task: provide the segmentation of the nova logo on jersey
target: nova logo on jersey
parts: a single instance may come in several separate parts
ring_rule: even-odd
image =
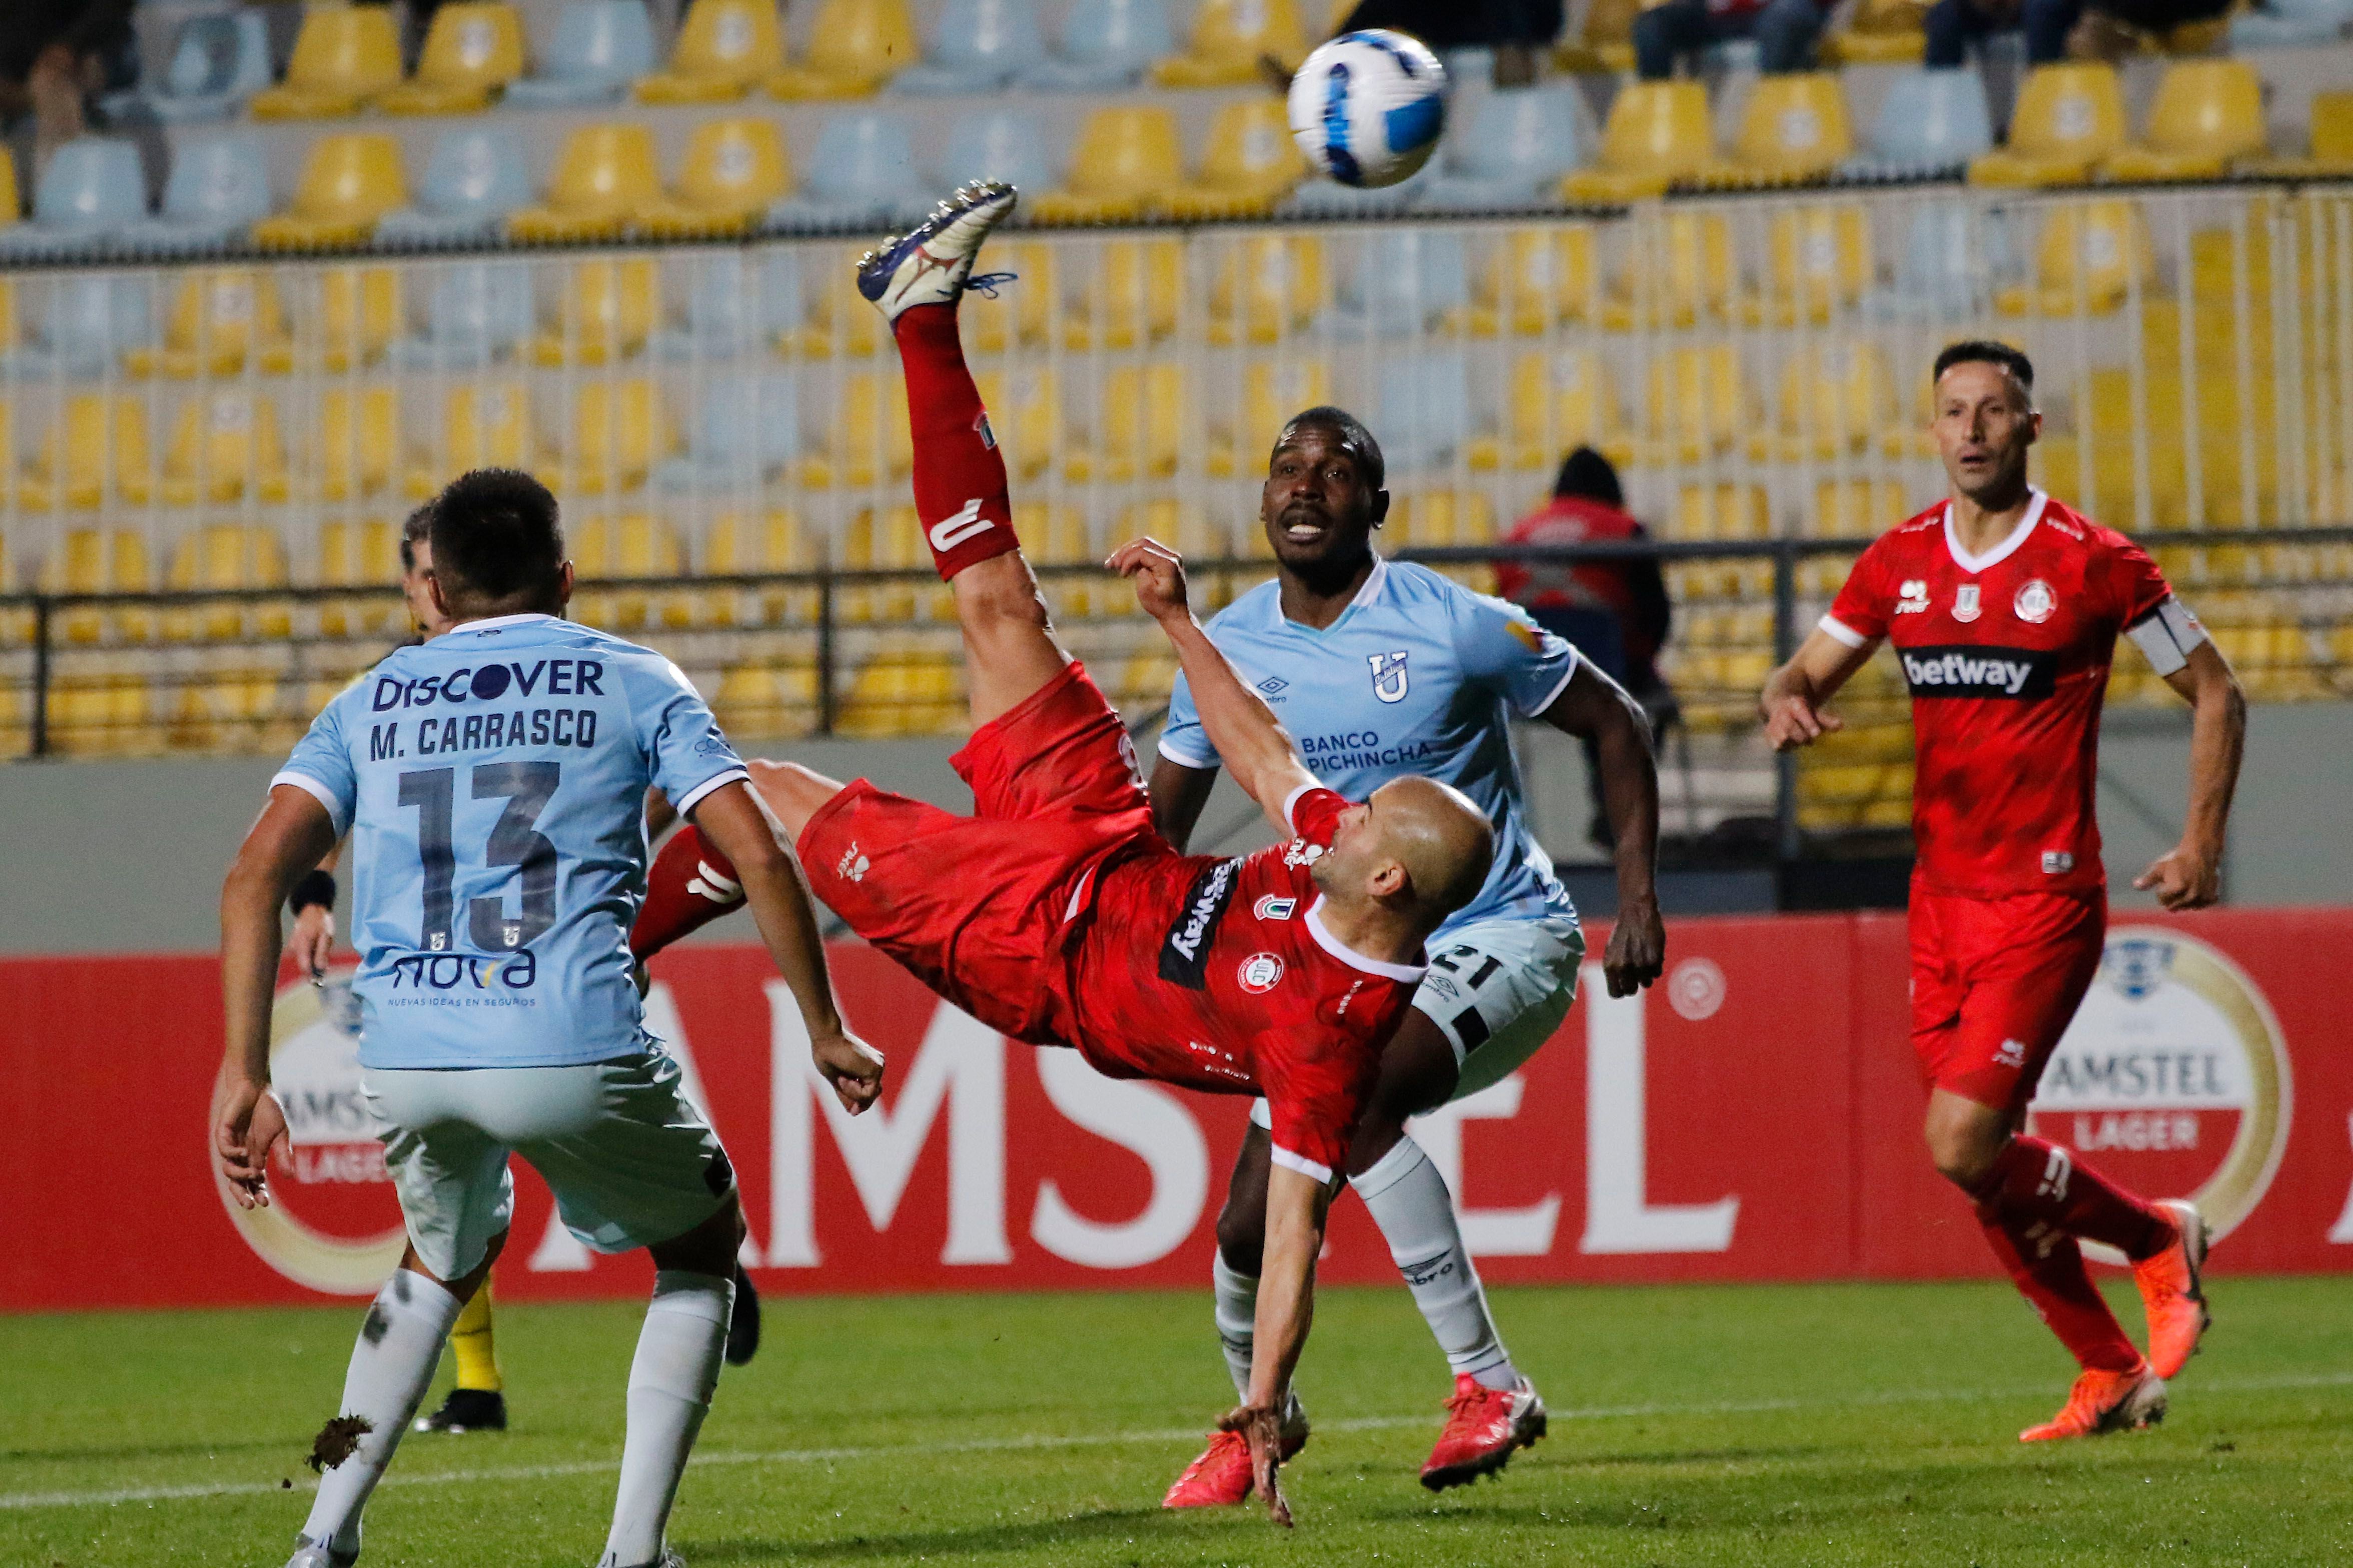
[[[1964,645],[1899,649],[1899,655],[1912,696],[1918,698],[1985,698],[2036,700],[2051,697],[2055,688],[2057,656],[2053,652]]]
[[[1393,704],[1402,701],[1409,693],[1408,651],[1399,650],[1367,656],[1374,694],[1381,702]]]
[[[1205,868],[1196,878],[1188,892],[1181,917],[1166,932],[1157,963],[1161,979],[1194,990],[1206,990],[1206,953],[1232,894],[1239,859],[1225,859]]]

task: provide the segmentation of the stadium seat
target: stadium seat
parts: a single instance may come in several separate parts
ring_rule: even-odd
[[[390,486],[400,453],[399,397],[396,388],[386,384],[330,385],[320,397],[315,435],[307,465],[318,500],[337,504],[384,491]],[[326,579],[330,581],[389,581],[385,578]]]
[[[768,247],[756,253],[728,247],[708,247],[669,263],[674,276],[683,268],[684,320],[677,326],[658,327],[649,344],[664,359],[720,361],[761,354],[772,346],[787,346],[786,334],[797,330],[802,311],[801,254],[791,247]]]
[[[617,121],[586,125],[574,131],[564,144],[543,205],[519,208],[508,218],[508,237],[522,243],[617,239],[636,215],[660,197],[651,132],[647,123]]]
[[[1436,489],[1396,494],[1383,533],[1387,549],[1472,547],[1493,543],[1496,538],[1493,508],[1487,497],[1478,492]],[[1477,592],[1492,595],[1496,589],[1494,568],[1489,563],[1437,567],[1440,574]]]
[[[380,637],[406,619],[406,612],[388,590],[400,579],[399,530],[388,521],[378,519],[355,521],[337,520],[322,523],[318,536],[318,584],[322,586],[379,591],[348,599],[324,599],[316,603],[319,633],[324,637]]]
[[[895,638],[856,671],[837,718],[837,733],[852,738],[875,739],[933,734],[959,731],[969,721],[962,683],[962,662],[953,647]]]
[[[1066,347],[1081,351],[1092,347],[1124,350],[1165,340],[1176,331],[1183,290],[1184,249],[1178,242],[1166,238],[1124,238],[1107,241],[1094,256],[1091,277],[1071,277],[1060,312]]]
[[[445,114],[479,112],[524,70],[524,31],[516,7],[501,0],[451,0],[435,11],[412,78],[381,96],[376,107],[391,114]]]
[[[992,245],[989,264],[993,269],[1015,274],[1015,286],[996,290],[994,299],[988,292],[967,293],[959,310],[963,339],[970,353],[991,354],[1003,352],[1011,342],[1041,343],[1047,342],[1055,309],[1057,280],[1052,249],[1043,242],[998,239]]]
[[[1925,53],[1924,7],[1915,0],[1859,0],[1842,28],[1827,34],[1819,48],[1825,65],[1842,67],[1852,65],[1905,66],[1918,64]]]
[[[1207,310],[1208,341],[1220,346],[1240,342],[1266,345],[1307,330],[1328,300],[1322,237],[1249,235],[1221,247],[1211,268]],[[1459,249],[1454,267],[1458,293],[1461,285]]]
[[[273,205],[268,178],[268,155],[263,138],[250,131],[237,131],[191,138],[178,142],[163,195],[161,212],[155,218],[131,226],[122,233],[125,247],[148,255],[182,255],[236,244],[254,224],[269,215]]]
[[[1468,369],[1461,353],[1443,351],[1384,358],[1375,375],[1376,426],[1392,478],[1451,466],[1464,452],[1472,435]]]
[[[250,364],[266,374],[281,374],[292,368],[292,353],[285,307],[274,275],[269,271],[227,268],[184,269],[160,350],[132,349],[123,355],[124,369],[135,376],[159,374],[182,379],[202,375],[227,376],[240,374]]]
[[[640,210],[635,226],[643,237],[655,239],[685,239],[744,234],[791,186],[791,172],[781,133],[772,120],[747,117],[710,121],[696,128],[669,195]]]
[[[265,121],[332,118],[352,115],[368,101],[397,85],[401,79],[401,59],[396,27],[390,9],[381,5],[313,8],[305,13],[283,83],[258,92],[249,102],[252,117]]]
[[[16,310],[6,311],[7,331],[0,333],[0,370],[27,378],[58,375],[96,377],[114,367],[120,355],[134,349],[150,349],[153,341],[148,290],[142,279],[117,272],[63,272],[42,281],[39,307],[26,306],[31,335],[15,342]],[[18,293],[16,279],[0,279],[11,298]],[[0,451],[0,468],[5,468],[7,454]]]
[[[1896,413],[1894,383],[1883,352],[1873,341],[1860,339],[1843,342],[1810,342],[1792,353],[1784,368],[1779,389],[1778,434],[1757,456],[1792,462],[1827,461],[1867,452],[1887,434]]]
[[[1620,89],[1610,107],[1595,166],[1570,174],[1560,183],[1563,198],[1570,203],[1617,204],[1662,194],[1671,184],[1697,178],[1714,160],[1706,89],[1696,81],[1631,82]]]
[[[2105,314],[2125,304],[2132,289],[2150,290],[2156,282],[2153,246],[2138,204],[2128,199],[2103,199],[2049,207],[2037,258],[2035,285],[2003,290],[1995,301],[2002,314],[2065,317]]]
[[[963,117],[936,145],[927,168],[934,186],[950,189],[970,179],[996,179],[1012,183],[1025,194],[1042,192],[1057,183],[1054,163],[1039,136],[1035,113],[1011,110],[993,110]]]
[[[1644,464],[1658,466],[1704,461],[1732,449],[1755,424],[1736,346],[1728,342],[1680,346],[1653,354],[1647,375],[1647,437],[1637,448]]]
[[[58,753],[70,756],[138,754],[156,750],[156,738],[149,724],[151,695],[146,677],[130,671],[65,675],[53,682],[46,701],[49,743]]]
[[[223,119],[237,113],[254,94],[270,86],[272,78],[267,18],[258,8],[241,7],[229,12],[193,16],[180,25],[168,62],[159,79],[108,96],[101,102],[111,121],[120,123],[143,110],[167,124]]]
[[[1176,121],[1170,109],[1145,105],[1116,105],[1097,110],[1089,116],[1071,153],[1062,189],[1043,194],[1029,204],[1032,217],[1044,224],[1129,221],[1157,209],[1169,194],[1184,183]]]
[[[755,490],[786,472],[799,455],[799,420],[797,380],[789,374],[754,371],[727,373],[694,388],[696,407],[686,451],[658,463],[652,479],[658,489],[677,493]]]
[[[1616,382],[1595,348],[1570,348],[1553,352],[1529,351],[1518,354],[1513,363],[1509,394],[1510,466],[1519,470],[1548,470],[1567,452],[1589,444],[1621,467],[1633,458],[1617,401]]]
[[[289,581],[285,549],[274,530],[260,524],[211,521],[187,531],[174,549],[164,584],[169,591],[197,592],[283,587]],[[163,636],[169,640],[230,641],[255,636],[281,638],[291,635],[291,606],[282,602],[226,602],[166,610],[161,617]]]
[[[1540,335],[1556,321],[1582,323],[1599,318],[1599,280],[1596,230],[1588,224],[1515,228],[1490,251],[1488,260],[1475,279],[1471,320],[1473,332],[1489,337],[1504,329],[1520,335]]]
[[[812,659],[794,661],[775,660],[733,664],[724,668],[712,706],[729,736],[790,739],[808,734],[818,722],[818,671]]]
[[[1752,87],[1726,159],[1711,168],[1710,183],[1742,185],[1797,183],[1820,178],[1852,155],[1853,146],[1845,95],[1840,76],[1831,70],[1763,76]]]
[[[1123,616],[1134,607],[1133,595],[1107,584],[1100,567],[1108,547],[1099,547],[1092,537],[1086,513],[1075,506],[1029,504],[1015,508],[1014,524],[1030,559],[1042,567],[1068,566],[1092,569],[1041,574],[1040,583],[1056,625],[1066,626],[1103,612]]]
[[[1744,303],[1744,318],[1753,323],[1783,326],[1823,323],[1853,308],[1873,280],[1874,256],[1867,207],[1858,202],[1776,208],[1767,224],[1767,278],[1765,293]]]
[[[1603,323],[1613,330],[1641,329],[1661,326],[1687,327],[1702,321],[1724,319],[1733,311],[1738,278],[1730,221],[1724,212],[1672,207],[1647,219],[1656,226],[1638,231],[1639,242],[1629,247],[1604,304]]]
[[[2312,94],[2307,128],[2307,149],[2304,154],[2248,159],[2241,166],[2243,173],[2262,176],[2329,178],[2353,172],[2353,89],[2323,89]]]
[[[922,529],[913,507],[902,504],[879,512],[873,508],[861,508],[844,527],[834,549],[834,565],[851,570],[913,570],[928,563]],[[837,593],[837,618],[852,623],[902,622],[915,618],[919,603],[918,584],[913,581],[848,585]],[[933,618],[953,618],[953,605],[937,606],[937,595],[923,594],[919,598],[927,614],[935,607],[945,607],[946,614]],[[892,643],[913,645],[923,634],[901,630],[892,635]]]
[[[1689,541],[1743,541],[1769,538],[1773,535],[1771,508],[1763,486],[1725,482],[1712,485],[1692,484],[1678,488],[1672,538]]]
[[[1109,91],[1134,86],[1155,61],[1173,52],[1174,38],[1165,0],[1094,0],[1065,9],[1061,32],[1050,52],[1044,52],[1020,71],[1019,85],[1051,90]]]
[[[1970,163],[1969,182],[1987,185],[2027,187],[2079,183],[2087,179],[2095,166],[2126,145],[2126,125],[2121,83],[2114,67],[2095,61],[2041,65],[2030,70],[2019,93],[2006,145]]]
[[[1011,372],[986,367],[975,374],[995,436],[1010,471],[1021,478],[1034,478],[1062,458],[1065,449],[1060,376],[1051,366],[1031,363]]]
[[[1578,90],[1571,82],[1494,90],[1485,95],[1461,132],[1446,138],[1442,172],[1424,185],[1414,199],[1417,207],[1430,211],[1477,211],[1543,205],[1552,198],[1561,180],[1587,162],[1589,132]]]
[[[406,186],[398,141],[386,133],[324,133],[311,142],[291,206],[285,213],[262,219],[253,226],[253,244],[264,250],[307,250],[356,246],[369,238],[378,220],[406,203]]]
[[[863,97],[873,92],[921,57],[913,20],[905,0],[823,0],[811,24],[808,50],[804,58],[767,76],[765,86],[770,96],[787,100]]]
[[[733,101],[783,67],[785,46],[776,0],[691,0],[678,33],[668,69],[640,78],[633,92],[638,102],[652,104],[706,103]]]
[[[1366,332],[1390,337],[1410,337],[1432,331],[1456,331],[1462,325],[1470,301],[1465,236],[1457,231],[1418,226],[1387,226],[1348,237],[1342,244],[1354,263],[1346,271],[1339,300],[1349,335]]]
[[[1243,367],[1240,399],[1211,395],[1203,399],[1207,443],[1204,469],[1213,478],[1253,477],[1261,473],[1274,442],[1288,419],[1302,410],[1328,404],[1333,396],[1330,365],[1324,360],[1285,356],[1253,359]]]
[[[454,384],[444,397],[436,443],[414,454],[404,482],[412,500],[430,500],[456,477],[472,468],[492,467],[529,469],[537,467],[536,436],[528,390],[520,380]]]
[[[904,396],[895,370],[884,376],[869,370],[843,374],[837,386],[812,388],[822,407],[830,408],[824,450],[801,460],[801,484],[808,489],[826,489],[837,484],[855,488],[903,479],[912,469],[912,441]]]
[[[21,201],[13,153],[7,147],[0,146],[0,232],[20,221]]]
[[[667,521],[635,512],[618,517],[597,515],[567,528],[567,542],[576,574],[584,585],[573,598],[572,617],[605,629],[631,630],[654,623],[678,629],[692,625],[692,597],[685,592],[649,593],[640,590],[616,591],[593,586],[599,579],[683,577],[688,560],[679,537]]]
[[[655,57],[651,19],[642,0],[570,0],[558,16],[555,29],[539,60],[536,72],[509,82],[503,100],[510,105],[526,107],[569,106],[612,102],[623,96],[636,80],[652,71]]]
[[[532,327],[532,289],[529,267],[513,261],[467,261],[434,268],[424,317],[425,333],[420,339],[396,342],[392,353],[396,363],[413,369],[476,369],[512,355]]]
[[[322,273],[317,342],[319,363],[330,372],[340,373],[382,360],[399,328],[402,316],[403,268],[382,265],[364,267],[338,266]]]
[[[2261,80],[2253,66],[2241,60],[2179,60],[2168,66],[2158,87],[2142,142],[2120,149],[2103,163],[2100,172],[2109,180],[2126,183],[2220,179],[2238,162],[2268,152]]]
[[[37,183],[32,218],[0,227],[0,258],[25,259],[68,256],[81,250],[94,250],[140,225],[146,217],[145,183],[136,146],[130,142],[85,135],[57,147]]]
[[[702,574],[718,576],[761,574],[810,570],[820,564],[822,552],[793,511],[774,508],[761,514],[733,510],[721,513],[709,526],[701,557]],[[757,590],[712,589],[702,593],[703,620],[712,625],[729,626],[750,622],[777,625],[793,619],[807,624],[816,620],[817,595],[812,588],[769,587]]]
[[[1192,180],[1169,191],[1163,201],[1167,216],[1178,222],[1262,216],[1306,175],[1308,167],[1291,134],[1282,103],[1270,96],[1237,100],[1219,110],[1210,126],[1207,151]]]
[[[1176,474],[1185,446],[1187,405],[1183,367],[1166,362],[1142,365],[1117,365],[1105,372],[1097,386],[1078,388],[1084,402],[1089,427],[1085,443],[1065,452],[1065,475],[1071,482],[1123,483],[1136,479],[1165,479]]]
[[[431,245],[478,241],[492,237],[510,214],[530,203],[533,195],[520,141],[512,125],[494,123],[451,128],[437,140],[416,193],[416,205],[386,213],[375,228],[378,241],[392,244]]]
[[[1190,33],[1183,54],[1158,61],[1150,68],[1153,80],[1166,87],[1194,88],[1257,85],[1261,80],[1259,58],[1271,56],[1288,69],[1295,69],[1307,53],[1306,35],[1293,0],[1199,0],[1194,9]]]
[[[1042,55],[1044,47],[1033,0],[946,0],[936,18],[921,60],[899,73],[891,82],[892,91],[921,94],[996,92]]]
[[[1961,201],[1931,201],[1913,208],[1898,256],[1893,288],[1872,296],[1869,305],[1873,314],[1905,319],[1968,320],[1989,310],[1996,279],[2010,275],[2013,258],[2006,215],[1981,210]]]
[[[1593,0],[1584,10],[1581,24],[1573,36],[1564,35],[1553,48],[1552,62],[1556,72],[1569,75],[1602,73],[1624,77],[1634,70],[1635,60],[1631,39],[1632,24],[1642,6],[1641,0]]]
[[[1983,79],[1974,69],[1915,68],[1890,80],[1862,151],[1848,162],[1845,172],[1859,177],[1911,178],[1940,176],[1964,167],[1993,149],[1992,123]]]
[[[533,357],[540,365],[604,365],[642,352],[658,321],[660,297],[659,262],[641,256],[620,259],[600,258],[579,260],[569,268],[549,326],[533,341]]]
[[[768,207],[765,220],[773,226],[843,228],[871,225],[896,227],[920,219],[938,193],[922,180],[905,122],[898,116],[865,110],[846,110],[830,115],[820,128],[804,188]]]
[[[38,579],[41,591],[53,595],[138,594],[153,591],[154,584],[146,541],[139,531],[124,527],[84,526],[64,530],[49,547]],[[90,646],[111,639],[142,642],[153,635],[153,617],[142,611],[106,612],[92,606],[76,606],[58,612],[56,635],[68,643]]]
[[[160,490],[164,504],[174,506],[227,503],[250,499],[271,503],[286,500],[290,488],[281,431],[274,403],[266,396],[233,387],[218,387],[183,398],[164,458]]]

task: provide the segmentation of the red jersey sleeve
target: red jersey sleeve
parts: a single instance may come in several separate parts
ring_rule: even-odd
[[[1337,793],[1319,786],[1303,785],[1285,805],[1285,816],[1298,837],[1321,848],[1330,848],[1339,816],[1352,804]]]
[[[1345,1167],[1345,1156],[1374,1081],[1378,1054],[1368,1048],[1358,1048],[1354,1037],[1310,1025],[1261,1035],[1255,1052],[1260,1086],[1269,1103],[1272,1162],[1325,1183]]]
[[[1884,535],[1859,557],[1820,627],[1839,641],[1854,648],[1887,635],[1894,598],[1888,581],[1886,539]]]
[[[2109,580],[2120,627],[2130,628],[2149,616],[2167,599],[2172,596],[2172,590],[2158,565],[2146,551],[2125,536],[2111,532],[2107,539]]]

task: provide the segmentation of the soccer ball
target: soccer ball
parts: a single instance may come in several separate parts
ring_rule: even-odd
[[[1444,123],[1446,76],[1439,58],[1419,40],[1396,31],[1371,28],[1341,35],[1315,48],[1292,80],[1288,99],[1288,117],[1294,139],[1311,163],[1337,183],[1355,187],[1382,187],[1401,182],[1421,168],[1437,144]]]

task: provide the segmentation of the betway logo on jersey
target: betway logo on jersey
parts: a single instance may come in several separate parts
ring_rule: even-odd
[[[2041,700],[2053,694],[2058,658],[2052,652],[1981,646],[1903,647],[1898,653],[1914,698],[1976,698]]]
[[[1239,860],[1226,859],[1204,869],[1194,880],[1178,920],[1167,931],[1159,955],[1158,973],[1163,980],[1196,990],[1206,989],[1206,954],[1232,893]]]

